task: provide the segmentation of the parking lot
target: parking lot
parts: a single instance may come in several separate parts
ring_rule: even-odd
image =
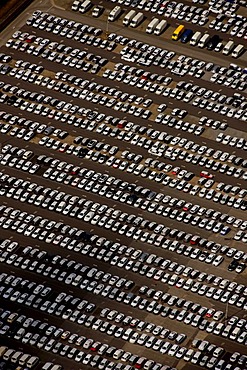
[[[203,368],[217,370],[244,370],[247,365],[247,288],[246,284],[247,242],[247,157],[247,135],[246,2],[197,0],[182,2],[134,0],[48,1],[42,2],[35,1],[2,32],[0,46],[0,224],[1,231],[0,248],[0,333],[2,339],[0,349],[0,369],[70,370],[95,368],[109,370],[194,370]]]

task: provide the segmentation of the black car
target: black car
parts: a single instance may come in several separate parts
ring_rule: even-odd
[[[233,271],[238,267],[239,263],[235,260],[234,260],[229,264],[228,269],[228,271]]]
[[[214,35],[209,41],[207,44],[207,49],[210,50],[214,50],[214,49],[220,41],[220,39],[218,35]]]

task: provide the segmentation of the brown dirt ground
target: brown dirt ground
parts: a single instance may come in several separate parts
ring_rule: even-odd
[[[1,31],[19,14],[23,11],[23,9],[33,1],[31,0],[1,0],[0,3],[0,31]]]

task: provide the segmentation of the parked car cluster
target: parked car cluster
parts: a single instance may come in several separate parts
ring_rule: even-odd
[[[5,299],[9,299],[13,301],[20,300],[28,306],[32,304],[35,308],[39,308],[41,311],[48,310],[49,314],[61,315],[65,319],[76,320],[87,327],[91,327],[95,330],[99,330],[116,337],[122,336],[123,340],[128,340],[132,343],[136,342],[137,344],[144,345],[148,348],[152,346],[155,350],[159,350],[163,353],[167,353],[178,358],[185,356],[185,360],[196,364],[202,352],[196,354],[178,345],[173,345],[169,342],[165,342],[147,334],[141,335],[130,329],[125,330],[121,327],[104,322],[93,315],[80,314],[82,309],[86,312],[90,312],[95,308],[95,304],[88,304],[88,301],[76,298],[63,292],[59,294],[56,298],[44,302],[43,297],[51,296],[51,288],[36,284],[20,278],[16,278],[12,275],[3,274],[1,275],[1,281],[5,283],[6,288],[2,288],[1,293]],[[206,320],[198,320],[199,315],[206,315],[207,319],[212,317],[217,321],[222,318],[223,312],[207,309],[188,301],[182,300],[177,297],[171,297],[166,292],[161,301],[166,302],[170,305],[175,303],[179,308],[183,305],[188,309],[199,314],[190,314],[185,316],[185,311],[171,310],[161,311],[162,316],[175,316],[180,321],[184,318],[186,325],[193,321],[192,326],[197,326],[201,321],[201,327],[205,328]],[[144,330],[148,333],[152,332],[156,335],[173,340],[177,338],[176,342],[181,343],[185,338],[183,334],[179,335],[175,332],[170,332],[159,326],[144,322],[122,314],[117,311],[104,308],[100,314],[101,319],[105,317],[110,321],[115,319],[116,323],[122,322],[124,325],[128,325],[139,330]],[[41,336],[35,332],[35,334],[30,333],[15,327],[15,331],[11,333],[17,339],[21,339],[23,343],[31,342],[32,346],[38,342],[38,348],[45,346],[44,349],[51,350],[55,353],[60,350],[71,353],[71,359],[79,352],[76,350],[72,351],[70,347],[65,347],[53,340],[48,341],[47,337],[42,337],[41,343],[37,341]],[[207,332],[215,331],[219,335],[226,336],[230,335],[230,339],[237,339],[241,344],[246,338],[246,332],[241,330],[246,324],[246,320],[239,320],[238,317],[234,317],[229,320],[229,325],[221,325],[213,321],[206,327]],[[53,258],[52,263],[63,265],[66,264],[71,268],[81,271],[88,277],[97,277],[97,279],[107,279],[109,284],[117,281],[116,277],[105,276],[109,275],[88,266],[84,266],[78,263],[64,259],[57,255]],[[22,253],[28,255],[36,256],[44,261],[48,258],[47,252],[41,252],[36,248],[26,247]],[[140,302],[140,297],[130,293],[125,296],[124,303],[127,303],[134,307]],[[217,357],[219,357],[224,353],[223,348],[217,348],[213,344],[210,351],[215,358],[207,357],[207,361],[212,361],[217,362]],[[140,288],[139,292],[142,294],[146,293],[150,297],[160,296],[160,293],[145,286]],[[153,311],[157,314],[161,312],[155,301],[152,301],[146,308],[148,312]],[[62,272],[60,279],[58,275],[58,281],[66,279],[64,283],[69,284],[76,280],[70,277],[73,273],[68,275]],[[201,341],[194,341],[192,345],[202,351],[208,347],[209,342],[205,341],[202,346]],[[63,330],[59,328],[56,335],[64,339],[68,338],[71,333]],[[13,250],[10,240],[1,243],[6,247]],[[21,291],[28,285],[28,291],[33,290],[33,294],[25,293],[21,295]],[[26,327],[33,323],[33,319],[27,319],[22,326]],[[5,325],[2,329],[3,334],[10,330],[9,325]],[[118,358],[123,355],[123,350],[117,352],[114,358]],[[77,307],[77,311],[67,307],[68,301],[72,307]],[[56,328],[52,326],[52,330],[48,329],[49,333],[54,333]],[[8,288],[9,284],[20,289],[16,291],[14,288]],[[48,327],[48,323],[42,326],[42,330]],[[22,315],[21,322],[24,322],[26,316]],[[85,283],[82,283],[80,288],[85,289]],[[88,348],[92,345],[93,341],[91,340],[89,346],[83,348]],[[18,248],[18,243],[15,243],[14,249]],[[57,276],[55,269],[52,273]],[[16,313],[13,321],[18,317]],[[40,324],[39,319],[35,327]],[[5,317],[9,315],[8,311],[5,315]],[[237,324],[233,329],[233,324]],[[226,286],[227,282],[222,285]],[[87,291],[92,291],[91,288]]]
[[[0,349],[0,358],[3,358],[4,362],[0,362],[1,369],[5,367],[6,361],[10,367],[13,364],[17,364],[21,366],[25,366],[29,369],[35,367],[39,362],[39,357],[33,356],[31,356],[31,354],[24,353],[23,351],[19,351],[12,348],[8,348],[7,346],[1,346]],[[10,311],[6,311],[2,310],[2,313],[1,318],[7,319],[5,320],[9,323],[11,323],[17,319],[18,315],[19,314],[15,313],[11,313]],[[52,369],[55,370],[55,368]]]
[[[186,247],[177,241],[171,243],[171,240],[167,239],[163,236],[159,238],[157,233],[164,229],[158,225],[146,225],[146,227],[152,230],[157,226],[157,232],[152,234],[148,232],[139,233],[139,229],[118,223],[120,227],[114,229],[116,217],[121,215],[121,212],[115,210],[114,218],[102,217],[102,214],[106,214],[109,208],[105,205],[98,205],[95,212],[88,208],[93,204],[83,199],[79,200],[77,197],[73,197],[63,193],[54,194],[55,199],[45,198],[41,192],[43,187],[39,187],[38,193],[31,195],[31,203],[37,206],[41,205],[45,208],[73,216],[73,212],[76,212],[78,218],[91,223],[100,223],[100,225],[113,231],[118,231],[119,234],[126,233],[126,235],[135,239],[134,234],[141,235],[140,240],[175,251],[180,254],[189,255],[192,259],[199,258],[199,260],[216,265],[220,264],[223,260],[222,256],[218,256],[214,253],[209,254],[206,252],[202,253],[199,248],[195,249],[192,247]],[[6,229],[10,228],[31,237],[50,243],[54,241],[55,245],[64,243],[63,239],[55,233],[47,230],[42,231],[36,227],[36,221],[32,227],[33,219],[32,217],[30,228],[28,223],[15,222],[14,219],[19,216],[19,212],[14,212],[14,217],[10,218],[2,216],[0,221],[3,228]],[[157,280],[173,285],[178,281],[179,277],[175,274],[165,274],[163,270],[158,271],[154,268],[146,270],[141,264],[135,266],[134,262],[128,262],[128,258],[115,257],[111,262],[112,265],[116,264],[120,267],[124,267],[128,269],[134,268],[134,272],[144,273],[149,278],[153,277]],[[236,249],[230,250],[225,249],[225,253],[230,257],[236,255],[234,262],[229,265],[229,270],[233,270],[232,264],[241,272],[245,266],[244,262],[240,264],[236,261],[244,257],[244,253],[236,251]],[[225,297],[232,304],[243,306],[245,303],[245,298],[238,295],[234,295],[234,300],[229,294]],[[198,237],[183,233],[184,241],[190,241],[191,245],[197,244],[202,240],[204,246],[207,241]],[[21,202],[29,200],[29,193],[26,189],[23,195],[19,192],[13,195],[14,199],[20,198]],[[220,290],[219,292],[214,290],[211,296],[214,300],[222,297],[224,291]],[[178,236],[178,230],[170,230],[168,227],[165,234],[174,237]],[[84,235],[83,231],[73,229],[72,235],[76,234],[77,238]],[[105,253],[108,254],[107,259],[109,261],[109,254],[102,250],[97,258],[105,258]],[[5,209],[3,205],[2,212],[7,215],[14,210],[10,209]],[[203,285],[201,294],[206,294],[208,287]],[[79,207],[72,207],[79,201],[83,208],[81,211]],[[91,256],[98,252],[96,248],[88,254]],[[186,289],[184,279],[182,279],[180,286]],[[133,221],[134,216],[129,215],[129,221]],[[8,253],[2,256],[3,260],[8,257]],[[33,184],[30,188],[37,188],[37,184]],[[128,214],[124,213],[124,219],[128,219]],[[7,189],[9,193],[6,195],[10,197],[11,189]],[[68,204],[65,200],[64,196],[70,200]],[[18,257],[14,255],[10,258],[14,260]],[[143,220],[142,224],[147,224],[147,221]],[[142,220],[140,219],[136,225],[140,224]],[[197,290],[202,287],[199,283]],[[209,243],[211,248],[215,244]],[[10,181],[15,182],[14,177]],[[48,204],[47,200],[51,199]],[[52,227],[56,227],[53,223]],[[63,227],[59,224],[59,228]],[[225,296],[222,298],[224,302]]]
[[[27,343],[54,354],[59,354],[80,363],[102,369],[130,370],[134,368],[142,368],[146,363],[149,368],[153,365],[156,370],[173,370],[174,368],[149,360],[145,357],[141,357],[125,351],[114,346],[102,343],[91,338],[85,337],[69,331],[65,331],[44,321],[34,319],[25,315],[20,315],[7,311],[2,310],[1,318],[8,323],[11,320],[17,326],[12,334],[15,339],[27,345]],[[62,365],[54,365],[48,361],[41,369],[58,370],[62,369]],[[4,359],[13,355],[15,351],[7,352],[7,348],[1,347]],[[68,296],[64,292],[58,299]],[[23,353],[18,353],[19,359]],[[11,332],[11,325],[8,331]],[[85,326],[89,326],[85,321]],[[92,317],[88,315],[88,319]],[[119,360],[123,362],[115,362]]]
[[[97,193],[102,196],[130,204],[136,207],[147,210],[166,217],[174,218],[185,223],[189,223],[200,228],[204,228],[223,235],[227,234],[230,230],[229,224],[237,227],[241,226],[241,237],[244,242],[246,237],[243,231],[246,229],[246,224],[242,221],[209,209],[201,208],[197,205],[193,205],[177,198],[173,200],[161,193],[159,194],[150,190],[112,178],[108,180],[106,175],[100,174],[96,174],[91,170],[88,171],[84,168],[76,167],[71,164],[43,156],[37,157],[37,163],[33,164],[31,161],[19,160],[22,151],[8,145],[1,148],[5,154],[1,159],[1,163],[7,166],[21,168],[22,165],[25,170],[38,171],[41,165],[52,166],[46,170],[44,168],[43,177],[77,187],[93,193]],[[115,227],[113,221],[110,222],[107,218],[101,219],[95,215],[95,220],[92,212],[92,223],[98,224],[97,218],[102,225],[109,221],[110,223],[108,227],[121,233],[130,233],[126,224],[126,231],[120,222]],[[65,210],[58,208],[55,210],[67,214],[71,213],[73,217],[85,217],[80,216],[78,206],[76,213],[73,209],[72,204],[66,208],[64,203]],[[201,172],[201,179],[198,181],[205,184],[205,189],[213,184],[213,180],[208,179],[209,175],[207,172]],[[135,239],[143,239],[145,234],[148,241],[148,234],[133,229],[131,233],[132,235],[136,234]],[[177,174],[179,179],[181,171],[179,167],[169,168],[173,174]],[[23,198],[22,194],[26,191],[19,189],[16,194],[13,188],[13,196]],[[164,233],[164,226],[160,225],[159,230],[157,228],[157,232],[167,236],[168,230]],[[55,203],[53,205],[45,202],[44,206],[50,208],[55,209]],[[224,189],[224,184],[217,184],[217,190]],[[156,245],[161,245],[163,237],[156,240]],[[239,193],[240,188],[232,189],[233,194]],[[18,180],[16,186],[22,187],[22,181]],[[234,203],[235,208],[240,203],[241,198]],[[2,190],[2,195],[6,194],[7,187]],[[6,176],[4,175],[1,181],[6,181]],[[197,212],[197,217],[192,216]],[[52,198],[48,198],[51,204]],[[200,218],[205,214],[206,218]],[[183,172],[182,176],[187,176]],[[183,211],[178,211],[180,207]],[[225,221],[228,225],[223,225]],[[105,185],[106,179],[108,184]],[[227,191],[231,191],[230,187]],[[32,202],[36,202],[33,198]]]
[[[0,244],[0,294],[2,302],[0,313],[0,335],[16,345],[17,351],[5,346],[0,347],[0,368],[11,368],[16,365],[41,368],[45,370],[61,370],[62,366],[53,362],[56,354],[65,368],[92,367],[104,370],[174,370],[184,363],[214,370],[243,370],[247,364],[244,349],[247,343],[247,325],[244,313],[247,308],[247,288],[245,284],[247,225],[244,215],[247,205],[244,182],[247,178],[246,141],[244,124],[246,120],[246,69],[232,63],[225,67],[208,61],[207,50],[203,59],[190,57],[182,42],[172,52],[167,41],[164,48],[144,42],[143,35],[127,30],[109,32],[92,25],[88,14],[88,24],[77,22],[79,14],[73,13],[73,20],[36,10],[20,30],[16,29],[0,54],[0,133],[2,137],[0,151],[0,194],[2,198],[0,209],[0,226],[2,233]],[[121,4],[172,19],[182,20],[244,37],[245,18],[230,14],[229,10],[239,11],[246,1],[235,3],[194,0],[192,5],[142,0],[126,1],[118,0]],[[75,0],[72,6],[84,14],[84,1],[92,7],[90,1]],[[106,15],[104,6],[96,4],[92,16]],[[22,352],[29,345],[31,356]],[[217,10],[217,15],[214,23],[211,18]],[[40,360],[32,355],[39,351]]]
[[[177,158],[184,159],[190,161],[194,164],[200,163],[206,165],[208,161],[214,170],[219,170],[223,173],[226,173],[235,177],[246,176],[242,169],[238,169],[224,165],[223,166],[218,162],[211,162],[206,158],[201,161],[199,156],[194,158],[192,153],[185,159],[186,155],[180,148],[169,147],[165,152],[165,156],[173,160]],[[19,98],[19,99],[15,96],[10,97],[6,94],[2,94],[1,101],[9,104],[13,104],[16,106],[21,106],[23,110],[32,111],[37,114],[41,114],[50,118],[54,117],[54,114],[57,118],[63,119],[62,115],[66,121],[69,120],[69,114],[63,114],[59,111],[42,106],[42,104],[37,104],[26,102],[23,105],[23,99]],[[92,119],[96,117],[97,113],[93,113],[92,117],[90,117],[91,112],[85,112],[85,109],[79,109],[79,106],[70,104],[71,103],[60,102],[55,99],[51,99],[51,97],[45,97],[43,94],[42,99],[48,102],[50,106],[59,108],[62,107],[65,112],[75,113],[76,112],[84,115],[87,113],[89,119],[85,123],[89,130],[94,130],[97,126],[96,121],[90,122]],[[168,122],[168,125],[172,127],[177,125],[179,123],[176,119],[169,115],[164,115],[161,113],[155,120],[163,123]],[[213,155],[213,158],[218,158],[218,153],[221,160],[225,161],[229,158],[234,160],[235,157],[230,157],[230,153],[226,153],[220,157],[220,151],[211,151],[209,155]],[[193,146],[193,141],[183,141],[185,147],[190,144],[189,148]],[[9,125],[5,125],[2,130],[7,132],[12,127]],[[21,137],[25,135],[26,131],[25,130],[17,131],[17,132]],[[161,151],[158,145],[158,151],[160,156],[167,147],[163,145],[163,150]],[[27,140],[33,137],[34,133],[30,132],[27,136]],[[240,158],[237,163],[244,164],[245,162]],[[9,91],[12,87],[8,85],[6,88]],[[135,136],[133,135],[128,138],[128,141]],[[189,125],[188,131],[194,125]],[[173,138],[170,135],[168,143]],[[138,144],[139,139],[137,142],[131,141],[135,144]],[[111,121],[111,116],[107,122]],[[99,121],[103,119],[102,115]],[[143,143],[145,149],[145,140]],[[36,99],[40,97],[36,95]],[[168,142],[166,138],[164,142]],[[76,121],[74,118],[72,122]],[[14,90],[17,93],[18,95],[18,91]],[[26,92],[29,96],[30,93]],[[144,134],[146,131],[144,128]],[[196,144],[198,148],[200,146]],[[4,84],[3,89],[5,88]],[[155,146],[153,148],[154,151]]]

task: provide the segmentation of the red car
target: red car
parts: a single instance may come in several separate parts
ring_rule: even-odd
[[[200,177],[203,177],[208,179],[212,179],[214,177],[211,173],[210,175],[207,171],[201,171],[200,173]]]

